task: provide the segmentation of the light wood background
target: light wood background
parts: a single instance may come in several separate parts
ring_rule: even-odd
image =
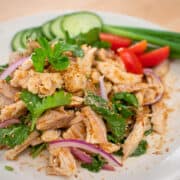
[[[14,18],[33,14],[43,12],[54,10],[58,10],[60,11],[69,9],[80,10],[97,10],[113,12],[125,14],[142,18],[153,22],[163,26],[170,29],[180,32],[180,0],[0,0],[0,22],[8,20]]]

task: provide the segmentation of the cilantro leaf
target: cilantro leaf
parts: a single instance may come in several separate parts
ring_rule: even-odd
[[[106,101],[102,98],[101,97],[94,94],[90,92],[88,92],[85,98],[85,104],[90,106],[93,110],[103,116],[107,123],[107,125],[111,131],[113,136],[119,140],[124,136],[126,124],[125,121],[125,119],[123,118],[118,114],[109,108],[108,103],[107,101]]]
[[[138,156],[142,155],[146,153],[148,144],[146,140],[141,140],[138,146],[135,151],[130,155],[133,156]]]
[[[74,56],[82,57],[84,54],[82,50],[77,44],[73,44],[67,43],[65,41],[61,41],[57,43],[55,47],[55,51],[57,51],[56,53],[58,54],[57,52],[59,51],[60,54],[64,53],[62,52],[70,51],[72,52]]]
[[[32,123],[31,130],[33,130],[36,122],[37,118],[40,117],[43,112],[51,108],[55,108],[56,107],[70,104],[71,100],[71,94],[65,92],[61,90],[55,93],[51,96],[48,96],[44,98],[37,97],[39,96],[31,93],[32,92],[24,91],[22,92],[20,98],[24,101],[26,105],[28,110],[29,110],[32,115]]]
[[[90,171],[95,172],[99,172],[105,163],[105,159],[104,161],[99,155],[93,155],[92,158],[92,163],[85,163],[81,164],[81,167],[88,169]]]
[[[45,148],[46,150],[47,144],[45,143],[41,144],[40,144],[32,147],[31,150],[31,154],[32,158],[36,158]]]
[[[21,124],[17,124],[19,125],[14,125],[7,128],[4,128],[0,129],[0,145],[5,145],[12,148],[15,146],[20,144],[24,142],[24,140],[28,137],[29,133],[29,127]]]
[[[54,58],[54,57],[49,60],[49,61],[54,68],[54,69],[59,70],[64,70],[68,67],[70,62],[69,61],[68,57],[64,56],[60,56],[56,58]]]
[[[51,47],[51,46],[45,38],[42,37],[38,39],[38,43],[39,43],[41,47],[35,49],[33,54],[32,55],[32,59],[35,70],[39,72],[43,72],[46,60],[57,70],[63,70],[67,68],[70,62],[69,61],[68,57],[63,54],[64,52],[68,51],[72,51],[75,56],[83,56],[83,52],[82,50],[78,45],[74,44],[70,44],[64,41],[59,41],[59,42],[55,44],[54,48]]]
[[[32,59],[35,70],[39,72],[43,72],[45,63],[45,58],[47,57],[45,52],[44,50],[40,48],[36,48],[34,51],[34,53],[32,55]]]

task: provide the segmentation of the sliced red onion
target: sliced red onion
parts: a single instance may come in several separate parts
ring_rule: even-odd
[[[92,157],[83,151],[79,150],[81,149],[75,148],[71,148],[71,152],[76,158],[85,163],[92,163]]]
[[[21,65],[28,59],[31,57],[24,57],[26,58],[22,58],[19,60],[10,65],[7,69],[6,68],[0,76],[0,79],[3,79],[1,80],[6,79],[10,74],[11,76],[12,71],[13,72]]]
[[[99,78],[100,88],[100,94],[103,99],[108,100],[107,93],[105,86],[104,80],[104,76],[102,76]]]
[[[16,124],[20,123],[20,120],[18,119],[8,119],[10,120],[6,120],[0,123],[0,128],[4,128],[14,124]]]
[[[114,167],[108,164],[104,164],[102,168],[102,169],[110,171],[114,171],[116,169]]]
[[[164,89],[161,79],[158,77],[160,76],[158,76],[154,73],[152,69],[148,68],[145,68],[144,70],[144,74],[147,76],[151,76],[152,79],[156,82],[157,82],[159,91],[159,93],[153,101],[145,103],[144,105],[146,106],[147,105],[151,105],[156,103],[160,100],[161,100],[162,97],[164,93]]]
[[[65,140],[58,140],[50,142],[50,146],[53,147],[51,146],[58,147],[71,147],[78,148],[88,151],[92,153],[99,154],[101,156],[111,164],[117,165],[118,166],[122,166],[121,163],[116,160],[112,155],[97,147],[92,144],[86,142],[81,140],[67,139]]]
[[[92,157],[83,151],[82,151],[79,149],[75,148],[71,148],[71,153],[78,159],[84,163],[90,164],[91,162],[92,164]],[[116,170],[113,168],[115,167],[113,167],[108,164],[104,164],[102,168],[102,169],[112,171]]]

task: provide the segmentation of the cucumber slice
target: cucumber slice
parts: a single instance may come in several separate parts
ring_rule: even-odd
[[[54,36],[58,39],[64,39],[65,37],[64,33],[61,28],[61,22],[63,18],[63,16],[60,16],[58,17],[51,23],[50,28],[51,31]]]
[[[102,21],[100,17],[93,13],[84,11],[82,12],[78,12],[67,15],[66,14],[62,20],[61,25],[63,32],[68,31],[69,34],[72,39],[81,33],[86,33],[91,29],[96,28],[100,28],[101,30],[102,25]]]
[[[36,40],[40,35],[40,29],[38,28],[32,28],[30,29],[25,30],[24,34],[22,35],[22,39],[21,39],[23,46],[25,46],[26,48],[28,38],[29,39]]]
[[[23,30],[18,32],[14,35],[14,36],[11,42],[11,46],[14,52],[15,51],[21,51],[25,49],[25,46],[23,45],[21,40],[23,35],[25,32],[25,30]]]
[[[50,30],[51,23],[54,21],[51,21],[53,20],[49,21],[42,25],[42,32],[44,36],[46,36],[47,39],[50,40],[54,39],[54,37]]]

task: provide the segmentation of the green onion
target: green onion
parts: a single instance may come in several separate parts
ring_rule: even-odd
[[[114,26],[112,27],[118,28],[129,31],[134,32],[136,32],[149,35],[158,37],[169,40],[174,41],[180,42],[180,33],[176,32],[173,32],[164,30],[150,29],[137,27],[121,26]]]
[[[152,34],[153,30],[150,30],[150,33],[148,33],[148,29],[147,29],[144,31],[142,31],[142,28],[139,32],[136,28],[130,30],[127,28],[122,28],[119,26],[104,25],[103,28],[103,32],[111,33],[114,34],[130,38],[134,40],[146,40],[150,43],[155,45],[164,46],[169,46],[171,50],[172,53],[170,57],[177,58],[179,58],[180,56],[180,44],[179,40],[177,42],[176,39],[172,40],[167,39],[163,38],[161,38],[161,30],[159,33],[159,38],[158,36],[158,32],[156,29],[155,32],[156,35]],[[180,33],[167,32],[165,33],[169,33],[169,38],[172,37],[174,37],[173,38],[177,36],[179,39],[180,34]]]

